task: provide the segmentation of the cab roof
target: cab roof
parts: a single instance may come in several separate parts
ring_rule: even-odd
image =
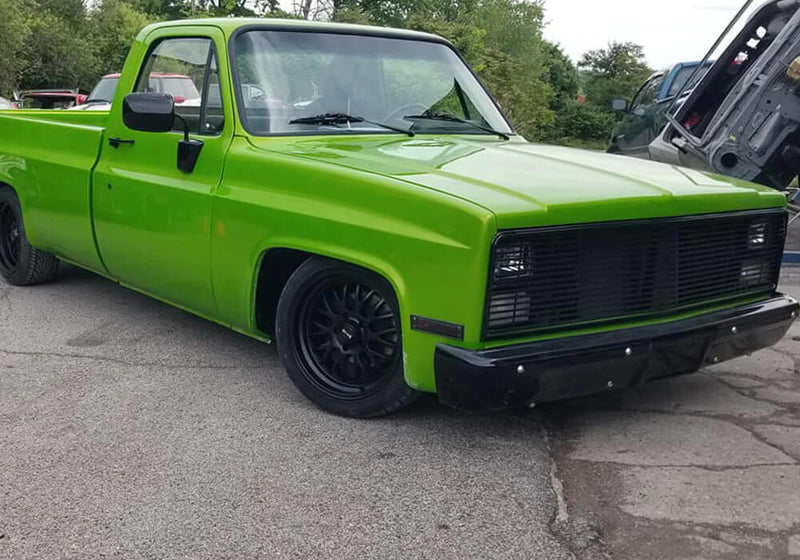
[[[137,39],[142,40],[150,33],[157,29],[188,26],[213,26],[219,28],[228,37],[243,28],[256,27],[279,31],[302,31],[338,33],[357,35],[379,36],[412,40],[432,41],[449,44],[447,40],[439,36],[427,33],[403,29],[351,24],[319,22],[296,19],[251,18],[201,18],[161,22],[149,25],[142,29]]]

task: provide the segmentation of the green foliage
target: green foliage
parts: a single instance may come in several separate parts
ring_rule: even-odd
[[[557,114],[552,140],[561,143],[568,142],[571,137],[596,142],[608,142],[616,120],[615,115],[599,109],[591,104],[570,100]]]
[[[609,138],[615,117],[608,109],[611,97],[629,97],[648,74],[641,47],[628,43],[611,43],[608,48],[585,53],[577,68],[561,49],[542,38],[545,15],[544,0],[297,0],[292,15],[281,11],[278,0],[67,0],[0,0],[0,94],[8,94],[14,89],[50,87],[79,87],[89,90],[103,74],[121,69],[130,44],[141,27],[153,21],[194,17],[233,16],[297,17],[410,28],[448,37],[487,86],[520,134],[531,140],[597,145]],[[575,100],[582,89],[589,100],[582,105]],[[415,69],[411,68],[407,84],[413,83]]]
[[[553,96],[550,107],[557,112],[563,110],[568,104],[576,99],[580,89],[580,77],[577,69],[570,59],[563,52],[559,46],[549,43],[544,43],[545,64],[547,68],[545,79],[553,91]]]
[[[0,12],[3,16],[0,20],[0,66],[0,94],[8,95],[17,86],[17,78],[25,65],[25,61],[18,57],[19,47],[27,38],[30,33],[30,23],[26,16],[30,7],[27,2],[18,0],[0,0]]]
[[[25,87],[45,88],[74,87],[90,84],[94,78],[97,61],[92,52],[91,38],[87,34],[85,18],[70,20],[59,17],[58,13],[49,12],[44,6],[40,5],[35,17],[28,17],[27,32],[15,55],[22,64],[15,76],[14,85]]]
[[[151,22],[151,18],[126,3],[113,0],[103,0],[101,4],[90,13],[88,23],[89,34],[92,39],[93,52],[98,62],[97,67],[97,73],[104,73],[121,70],[131,44],[141,28]]]
[[[613,98],[618,97],[630,98],[639,86],[653,72],[644,61],[644,53],[642,47],[633,43],[625,43],[611,42],[606,49],[593,50],[584,54],[578,65],[584,72],[584,89],[589,103],[607,110]]]
[[[182,19],[190,16],[190,4],[182,0],[123,0],[134,10],[155,19],[164,20]]]

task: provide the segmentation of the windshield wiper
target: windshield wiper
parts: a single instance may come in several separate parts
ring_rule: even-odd
[[[328,124],[333,125],[355,123],[364,123],[369,124],[400,133],[405,134],[411,137],[416,135],[411,129],[405,129],[386,124],[373,121],[361,117],[348,115],[343,113],[326,113],[324,114],[299,118],[289,121],[289,124],[317,124],[324,125]]]
[[[410,120],[434,120],[439,121],[454,122],[468,125],[481,130],[498,136],[505,140],[509,140],[510,136],[503,132],[463,119],[447,113],[426,113],[428,112],[418,115],[407,115],[403,117],[403,119]]]

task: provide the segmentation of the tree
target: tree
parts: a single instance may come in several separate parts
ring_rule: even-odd
[[[228,17],[232,16],[249,17],[268,15],[274,12],[280,12],[279,5],[279,0],[130,0],[122,0],[135,10],[160,20],[184,19],[190,17]]]
[[[652,71],[644,61],[644,52],[642,46],[629,42],[623,43],[611,42],[606,49],[593,50],[583,54],[578,66],[584,70],[584,89],[588,101],[598,107],[609,108],[612,99],[616,97],[630,97]]]
[[[17,86],[17,77],[26,64],[18,55],[20,47],[28,38],[30,31],[30,23],[26,16],[31,7],[27,1],[13,0],[0,0],[0,12],[3,16],[0,20],[0,65],[0,94],[9,95]]]
[[[155,18],[137,10],[128,3],[115,0],[102,0],[102,2],[90,11],[88,19],[88,28],[91,39],[93,53],[97,62],[94,81],[104,74],[121,70],[131,44],[138,33],[144,26],[152,22]]]
[[[171,20],[189,17],[191,12],[190,3],[185,0],[124,0],[131,8],[158,20]]]
[[[243,17],[250,17],[263,15],[267,12],[273,11],[279,8],[279,4],[278,0],[195,0],[196,9],[203,15],[222,17],[228,17],[232,16]]]
[[[546,68],[545,80],[553,91],[553,96],[550,106],[553,111],[558,112],[562,110],[572,101],[576,99],[580,89],[580,78],[578,70],[569,58],[558,45],[545,42],[543,49]]]
[[[19,44],[15,55],[20,63],[14,79],[14,86],[24,88],[73,88],[90,84],[96,72],[96,60],[93,55],[91,41],[87,33],[85,11],[78,16],[64,17],[64,10],[60,9],[57,2],[50,0],[46,2],[31,1],[30,6],[35,10],[28,15],[27,33],[25,39]],[[57,8],[51,12],[53,5]]]

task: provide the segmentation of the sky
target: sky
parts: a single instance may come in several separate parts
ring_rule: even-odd
[[[566,53],[576,62],[584,51],[605,47],[609,41],[634,42],[644,46],[647,61],[652,68],[659,69],[678,62],[702,59],[706,52],[733,17],[744,4],[743,0],[545,0],[546,19],[545,38],[560,44]],[[748,12],[763,2],[756,0]]]
[[[643,46],[648,64],[655,69],[661,69],[678,62],[702,59],[715,40],[743,5],[746,0],[545,0],[546,24],[544,34],[547,39],[560,44],[566,53],[576,62],[581,58],[581,54],[589,50],[603,48],[611,41],[634,42]],[[294,0],[280,0],[281,7],[291,11]],[[753,0],[748,14],[765,0]]]

